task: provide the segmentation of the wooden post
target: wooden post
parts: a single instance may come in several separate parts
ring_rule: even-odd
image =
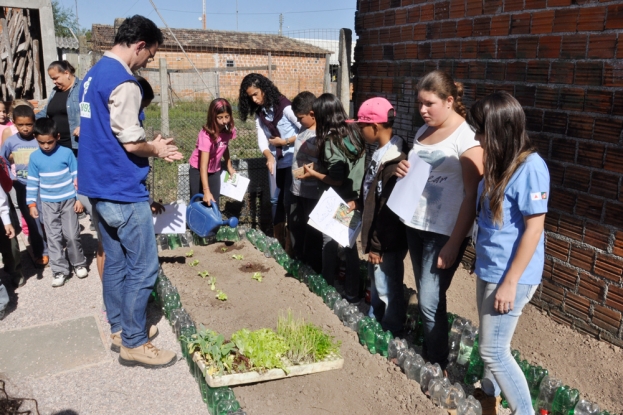
[[[166,58],[159,58],[159,66],[160,70],[159,72],[160,80],[161,112],[161,133],[164,138],[168,137],[170,133],[169,128],[169,105],[168,82],[167,63]]]
[[[271,79],[272,81],[272,56],[270,51],[268,54],[268,79]]]
[[[339,50],[339,70],[338,72],[337,95],[346,111],[350,113],[350,71],[351,61],[350,57],[351,53],[352,31],[349,29],[340,29]]]
[[[331,81],[330,66],[330,62],[331,54],[326,54],[325,70],[324,75],[323,89],[323,93],[330,93],[331,91]]]

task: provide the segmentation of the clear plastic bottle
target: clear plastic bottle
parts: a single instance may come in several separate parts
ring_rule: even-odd
[[[431,399],[432,403],[438,406],[442,406],[442,397],[452,385],[446,376],[441,378],[433,378],[429,383],[428,389]]]
[[[455,384],[446,389],[444,393],[441,398],[442,403],[441,406],[445,409],[452,410],[456,410],[458,406],[466,397],[465,393],[463,389],[459,383],[455,383]]]
[[[426,393],[431,380],[437,378],[443,378],[443,373],[438,363],[433,364],[427,363],[420,369],[420,385],[422,392]]]
[[[398,351],[406,348],[407,346],[406,341],[402,339],[398,338],[394,338],[390,343],[388,349],[388,359],[397,359],[398,355]]]
[[[472,350],[475,341],[478,334],[478,328],[469,325],[464,328],[462,333],[460,345],[459,352],[456,362],[460,365],[464,365],[468,363]]]
[[[582,399],[578,403],[575,407],[574,411],[574,415],[600,415],[600,408],[598,404]]]
[[[551,377],[548,375],[543,378],[540,387],[538,396],[534,405],[534,407],[537,412],[541,410],[551,411],[555,393],[560,386],[562,386],[562,381]]]
[[[405,358],[403,366],[404,366],[404,371],[408,379],[418,382],[420,381],[420,375],[421,369],[425,364],[424,360],[418,353],[417,355],[414,351],[413,355],[409,355]]]
[[[415,356],[416,354],[415,350],[413,348],[410,348],[406,349],[402,349],[402,350],[398,352],[398,358],[397,356],[398,361],[398,365],[404,370],[404,365],[406,360],[408,356]]]
[[[482,408],[480,402],[476,400],[473,396],[470,395],[459,403],[457,409],[457,415],[482,415]]]

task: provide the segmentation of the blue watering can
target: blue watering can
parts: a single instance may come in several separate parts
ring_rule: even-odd
[[[228,225],[232,228],[238,226],[238,218],[233,217],[226,220],[222,220],[221,212],[214,200],[209,207],[203,203],[204,194],[196,194],[191,199],[186,212],[186,219],[188,227],[197,235],[203,238],[215,233],[220,226]]]

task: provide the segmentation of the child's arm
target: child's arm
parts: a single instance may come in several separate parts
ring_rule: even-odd
[[[199,160],[200,168],[200,177],[202,185],[204,197],[203,196],[203,201],[209,205],[207,206],[211,206],[212,201],[216,201],[210,191],[208,180],[208,172],[209,156],[209,152],[200,151],[200,162]]]
[[[74,205],[74,209],[75,213],[81,213],[84,211],[84,207],[82,203],[77,199],[76,200]]]
[[[232,177],[236,172],[234,168],[233,167],[232,162],[230,157],[229,148],[227,148],[224,153],[223,158],[226,162],[227,170]]]
[[[275,164],[275,159],[269,148],[268,144],[268,139],[262,127],[258,115],[255,119],[257,133],[258,147],[266,159],[266,165],[268,169],[270,174],[274,174]]]
[[[0,189],[0,218],[3,222],[6,234],[9,239],[13,238],[15,235],[15,231],[11,223],[9,212],[10,212],[6,193]]]
[[[36,163],[32,162],[32,156],[28,165],[28,169],[27,186],[26,202],[30,210],[30,215],[34,218],[38,218],[38,211],[36,205],[37,198],[39,191],[39,187],[40,181],[38,167]]]

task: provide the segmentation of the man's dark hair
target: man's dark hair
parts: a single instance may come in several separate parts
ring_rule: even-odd
[[[395,119],[395,111],[394,109],[390,109],[388,112],[388,121],[384,123],[382,123],[383,128],[390,129],[388,128],[393,128],[394,123]]]
[[[13,114],[12,116],[14,121],[19,117],[24,117],[32,119],[34,122],[35,118],[35,114],[33,109],[26,105],[19,105],[13,109]]]
[[[163,35],[160,29],[156,26],[154,22],[140,15],[135,15],[124,20],[124,21],[119,27],[115,36],[114,45],[118,45],[122,44],[128,47],[133,44],[144,41],[148,47],[149,47],[155,44],[161,45],[164,41]]]
[[[135,77],[140,86],[142,90],[142,100],[145,101],[152,101],[155,97],[153,89],[149,82],[143,77],[138,75],[135,76]]]
[[[41,135],[48,135],[56,137],[58,133],[56,124],[54,120],[49,118],[40,118],[35,122],[33,130],[35,136],[37,137]]]
[[[312,93],[308,91],[302,91],[292,100],[291,107],[292,110],[295,115],[300,114],[309,114],[312,110],[313,104],[317,97]]]

